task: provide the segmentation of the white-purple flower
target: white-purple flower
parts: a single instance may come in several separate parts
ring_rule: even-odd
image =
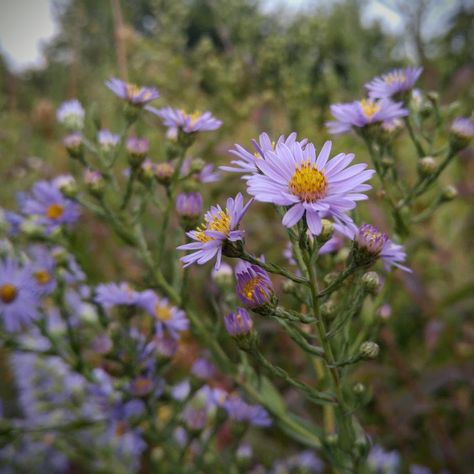
[[[331,105],[331,111],[336,120],[328,122],[326,124],[330,133],[335,134],[341,134],[349,132],[354,128],[363,128],[372,124],[380,123],[394,120],[408,115],[408,111],[403,108],[402,102],[393,102],[388,99],[364,99],[348,103],[342,103]]]
[[[375,78],[365,85],[370,98],[377,99],[389,98],[412,89],[422,72],[422,67],[408,67],[404,68],[395,69],[387,73]]]
[[[31,194],[25,194],[21,199],[20,204],[22,213],[28,215],[34,216],[39,225],[44,225],[48,231],[52,231],[57,227],[63,225],[70,225],[75,223],[79,217],[79,206],[73,201],[63,196],[54,179],[52,182],[42,181],[37,183],[33,186]]]
[[[159,94],[156,88],[152,87],[144,87],[123,81],[117,78],[113,78],[105,82],[106,86],[119,97],[133,105],[141,107],[158,98]]]
[[[294,132],[287,137],[281,134],[276,143],[272,141],[267,133],[261,133],[258,140],[252,140],[252,144],[254,148],[254,152],[249,152],[239,144],[235,144],[235,148],[228,151],[239,159],[233,160],[230,163],[236,166],[221,166],[220,169],[230,172],[248,173],[252,174],[258,172],[258,164],[260,160],[265,159],[267,152],[274,151],[277,146],[284,144],[290,147],[296,142],[297,134]],[[299,142],[302,147],[306,146],[307,138]],[[249,174],[243,178],[248,178]]]
[[[114,134],[107,129],[101,129],[97,134],[97,140],[101,148],[105,151],[109,151],[119,144],[120,138],[118,134]]]
[[[158,109],[149,106],[147,110],[148,110],[161,118],[164,126],[170,129],[178,129],[188,134],[193,133],[207,131],[212,131],[217,129],[222,125],[222,121],[217,119],[208,111],[203,113],[197,112],[191,113],[187,113],[180,109],[176,109],[169,107]]]
[[[64,102],[58,107],[56,115],[58,121],[64,125],[71,130],[81,130],[84,125],[84,120],[85,112],[80,102],[76,99],[72,99]]]
[[[39,295],[32,276],[31,269],[27,267],[21,267],[16,261],[9,259],[4,260],[0,260],[0,316],[3,321],[4,329],[8,332],[15,332],[20,330],[23,325],[27,325],[33,320],[37,318],[37,308],[39,301]]]
[[[165,329],[173,339],[179,339],[180,335],[179,332],[186,331],[189,327],[189,322],[184,311],[171,305],[166,298],[159,298],[153,290],[145,290],[138,295],[137,305],[147,311],[149,315],[155,318],[156,323],[155,325],[157,337],[163,337],[164,331]]]
[[[469,118],[465,117],[459,117],[455,118],[450,128],[450,132],[454,137],[463,141],[469,141],[474,135],[474,121]]]
[[[186,233],[194,242],[177,247],[178,250],[189,250],[194,251],[180,259],[186,267],[194,263],[203,264],[207,262],[216,256],[216,270],[220,267],[222,255],[222,248],[226,241],[234,241],[242,240],[245,231],[237,230],[240,222],[252,201],[251,199],[245,206],[242,194],[238,193],[235,199],[229,197],[224,211],[219,205],[212,207],[205,215],[203,224],[195,230]]]
[[[267,151],[265,160],[259,161],[259,169],[262,174],[255,174],[248,179],[248,191],[257,201],[270,202],[279,206],[287,206],[288,209],[281,222],[287,227],[293,227],[304,217],[311,233],[316,236],[322,231],[322,218],[332,218],[336,224],[353,226],[352,220],[346,213],[355,207],[357,201],[367,199],[365,192],[372,188],[364,183],[373,176],[374,170],[368,170],[365,163],[348,166],[354,158],[354,154],[340,154],[329,160],[332,142],[327,140],[317,157],[314,145],[309,143],[304,147],[296,141],[290,148],[284,144],[278,145],[275,151]]]

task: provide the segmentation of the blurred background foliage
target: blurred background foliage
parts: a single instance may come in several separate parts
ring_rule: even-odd
[[[64,99],[76,97],[88,108],[90,131],[95,122],[116,131],[118,102],[102,83],[112,75],[159,88],[161,104],[210,111],[225,122],[222,129],[199,139],[194,152],[215,164],[229,161],[228,149],[236,142],[245,146],[263,130],[275,136],[295,130],[320,146],[328,136],[323,126],[331,103],[361,98],[365,81],[395,66],[418,63],[425,69],[419,86],[439,92],[443,103],[452,102],[452,115],[470,115],[474,101],[474,9],[471,1],[453,1],[454,8],[428,39],[423,34],[424,21],[442,2],[423,0],[402,0],[386,2],[401,14],[405,29],[400,35],[388,33],[381,22],[368,25],[363,18],[364,1],[350,0],[319,3],[300,12],[279,8],[266,12],[256,0],[74,0],[56,3],[56,13],[60,26],[58,35],[45,47],[46,67],[14,74],[0,56],[0,176],[0,202],[3,207],[13,206],[16,191],[22,190],[38,178],[63,173],[70,167],[61,144],[61,132],[55,121],[55,109]],[[364,366],[353,378],[372,386],[373,397],[362,418],[370,431],[388,449],[398,449],[412,461],[435,467],[444,465],[446,456],[456,459],[459,466],[474,466],[473,363],[474,344],[473,215],[473,150],[467,148],[441,181],[456,184],[460,198],[444,207],[406,243],[414,276],[395,275],[404,290],[391,297],[391,316],[381,322],[382,359]],[[90,223],[81,227],[80,243],[83,263],[93,281],[116,280],[140,271],[130,255],[107,244],[110,235],[101,223],[85,217]],[[251,248],[280,260],[285,242],[274,215],[265,206],[256,205],[246,222]],[[413,181],[415,153],[406,139],[396,144],[405,179]],[[390,228],[375,188],[363,211],[377,224]],[[232,190],[243,189],[236,176],[224,176],[225,184],[213,185],[208,193],[208,201],[221,200]],[[351,135],[336,140],[335,151],[355,151],[358,160],[369,161],[360,143]],[[297,359],[283,365],[299,367],[302,377],[313,376],[283,338],[274,338],[275,349]],[[149,116],[147,128],[137,125],[137,133],[146,132],[158,156],[162,132],[156,120]]]

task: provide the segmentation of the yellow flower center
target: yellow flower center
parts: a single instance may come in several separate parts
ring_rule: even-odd
[[[169,307],[170,306],[157,304],[155,307],[155,314],[157,319],[161,321],[167,321],[171,319],[172,315],[171,308]]]
[[[398,82],[402,83],[402,82],[406,81],[406,76],[403,72],[397,71],[399,72],[394,72],[387,74],[384,78],[384,82],[389,85],[394,84],[392,83]]]
[[[307,160],[300,165],[295,171],[289,183],[289,188],[291,192],[305,202],[314,202],[325,196],[327,187],[327,181],[325,176],[322,172],[318,170],[314,164]]]
[[[34,271],[34,276],[37,282],[41,285],[45,285],[50,282],[51,278],[47,270],[40,270],[35,272]]]
[[[8,304],[12,302],[16,299],[18,293],[17,288],[13,285],[8,283],[1,286],[0,287],[0,300],[4,303]]]
[[[248,281],[243,288],[243,293],[247,299],[251,301],[255,301],[254,296],[255,290],[259,291],[262,296],[265,296],[265,291],[261,285],[262,281],[262,277],[256,276]],[[238,313],[237,318],[239,321],[239,325],[241,322],[241,317]]]
[[[46,215],[49,219],[56,220],[62,217],[62,216],[64,212],[64,206],[63,206],[59,204],[53,204],[48,207],[46,211]]]
[[[364,99],[360,101],[360,105],[363,113],[368,119],[372,118],[374,114],[375,114],[380,110],[380,106],[378,102],[370,100],[371,99]]]
[[[227,236],[230,232],[230,223],[231,219],[227,212],[222,210],[210,217],[206,217],[205,221],[202,225],[197,228],[194,234],[196,238],[200,241],[204,243],[209,242],[213,238],[208,236],[203,232],[210,230],[219,232]]]

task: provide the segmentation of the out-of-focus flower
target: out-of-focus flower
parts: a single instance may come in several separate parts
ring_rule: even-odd
[[[180,173],[182,177],[188,176],[193,173],[197,173],[196,177],[198,181],[204,184],[218,181],[221,177],[221,173],[217,171],[212,163],[205,164],[204,160],[198,159],[186,158],[183,162]]]
[[[204,358],[199,358],[192,364],[191,372],[194,376],[199,378],[205,380],[209,379],[213,377],[215,373],[215,366],[211,362]]]
[[[258,164],[260,159],[265,159],[267,151],[275,151],[276,147],[284,143],[289,148],[296,142],[297,136],[296,132],[292,132],[288,137],[281,135],[278,139],[276,143],[272,141],[267,133],[260,134],[258,142],[256,140],[252,140],[252,144],[254,148],[255,152],[249,152],[239,144],[235,144],[235,148],[229,152],[239,159],[231,161],[231,163],[236,166],[221,166],[220,169],[231,172],[248,173],[252,174],[258,171]],[[303,149],[307,142],[307,138],[299,142]],[[246,175],[244,179],[248,178],[251,175]]]
[[[236,291],[239,298],[243,304],[250,308],[257,308],[269,304],[274,296],[273,285],[271,280],[267,272],[257,265],[252,264],[240,260],[235,269],[236,281]]]
[[[97,140],[100,146],[103,151],[107,152],[111,150],[117,146],[120,140],[120,135],[114,134],[107,129],[101,129],[97,134]]]
[[[371,259],[381,258],[386,270],[389,270],[393,265],[407,272],[412,272],[409,268],[400,264],[406,260],[406,253],[402,245],[396,244],[389,239],[387,235],[375,227],[369,224],[363,224],[354,235],[354,240],[355,248],[362,260],[369,264]]]
[[[326,124],[330,133],[335,134],[340,134],[349,132],[354,127],[360,129],[370,125],[394,120],[408,115],[408,111],[403,108],[403,104],[398,102],[393,102],[387,99],[364,99],[350,103],[335,104],[331,106],[331,111],[336,120]]]
[[[46,247],[38,246],[34,246],[29,249],[29,254],[32,260],[29,267],[37,290],[40,294],[51,294],[56,287],[56,279],[54,274],[55,268],[55,262],[54,258]]]
[[[188,192],[186,193],[179,193],[176,198],[176,210],[179,216],[183,218],[193,220],[199,218],[202,212],[203,208],[203,202],[202,195],[198,192]]]
[[[85,112],[80,102],[76,99],[72,99],[64,102],[58,107],[56,115],[58,121],[64,125],[67,128],[71,130],[81,130],[84,125],[84,120]]]
[[[164,329],[166,329],[172,338],[179,339],[179,333],[188,329],[189,323],[184,311],[169,304],[168,300],[165,298],[159,298],[153,290],[146,290],[138,295],[137,304],[155,318],[156,322],[156,332],[158,337],[162,337]]]
[[[468,145],[470,141],[474,135],[474,122],[469,118],[463,117],[459,117],[454,120],[452,124],[450,129],[451,137],[451,144],[458,150],[463,148]]]
[[[31,268],[27,267],[22,268],[16,261],[9,259],[4,260],[0,260],[0,316],[3,321],[4,327],[7,332],[14,332],[20,330],[23,325],[27,325],[33,320],[37,318],[38,292],[32,276]]]
[[[270,426],[272,423],[271,419],[267,411],[261,405],[251,405],[246,403],[246,402],[236,395],[229,395],[226,399],[223,405],[230,419],[239,422],[247,422],[255,426],[266,427]]]
[[[219,205],[212,207],[205,215],[203,224],[195,230],[186,233],[194,242],[177,247],[178,250],[189,250],[194,251],[180,259],[186,267],[194,263],[203,264],[217,256],[215,267],[217,269],[220,267],[223,247],[227,241],[233,242],[242,240],[245,231],[237,230],[241,220],[245,214],[252,201],[252,199],[244,206],[242,193],[238,193],[235,199],[229,197],[224,211]]]
[[[253,322],[248,312],[243,308],[238,308],[234,313],[230,313],[224,317],[224,323],[227,331],[232,337],[244,336],[248,335],[252,330],[253,326]]]
[[[176,400],[181,401],[186,399],[190,393],[191,391],[191,385],[189,381],[185,379],[172,387],[171,390],[171,396]]]
[[[364,182],[371,178],[375,171],[366,169],[367,165],[363,163],[347,167],[354,158],[353,154],[339,154],[329,161],[332,142],[327,140],[316,159],[315,145],[308,143],[304,148],[296,141],[290,149],[284,144],[277,146],[275,152],[271,151],[266,152],[266,159],[259,162],[259,168],[262,174],[255,174],[248,179],[248,192],[261,202],[270,202],[276,205],[290,207],[282,219],[283,225],[290,228],[297,224],[304,216],[310,232],[314,235],[321,234],[323,218],[332,218],[337,224],[353,226],[352,220],[346,213],[355,207],[357,201],[367,199],[364,193],[372,187]]]
[[[423,69],[420,67],[409,67],[402,69],[395,69],[374,79],[365,85],[371,99],[376,99],[389,98],[412,89],[415,83],[421,74]]]
[[[427,467],[415,464],[414,464],[410,466],[409,470],[410,474],[431,474],[432,471],[428,468]]]
[[[145,138],[141,138],[134,136],[132,136],[127,139],[126,147],[129,154],[129,162],[132,167],[136,167],[140,166],[143,162],[148,152],[149,148],[149,141]]]
[[[306,474],[318,474],[324,471],[324,464],[312,451],[304,451],[302,452],[291,456],[286,459],[282,459],[275,462],[272,467],[271,474],[285,474],[291,472],[303,472]]]
[[[101,284],[96,287],[95,294],[95,301],[107,308],[117,305],[133,306],[137,304],[139,293],[130,287],[128,283],[123,282],[118,284],[114,283]]]
[[[199,113],[201,112],[196,112],[189,114],[180,109],[176,109],[169,107],[158,109],[149,106],[148,110],[161,118],[164,126],[168,127],[170,129],[178,129],[188,134],[193,133],[207,131],[212,131],[217,129],[222,125],[222,121],[218,120],[209,112]]]
[[[367,461],[369,466],[375,474],[397,474],[400,462],[400,456],[398,452],[394,451],[385,451],[380,445],[375,445],[371,450],[368,457]]]
[[[81,132],[74,132],[67,135],[63,138],[63,144],[66,149],[72,158],[76,158],[80,156],[82,152],[83,138]]]
[[[84,183],[90,193],[95,196],[100,196],[103,194],[105,187],[105,181],[101,173],[95,170],[85,169],[83,177]]]
[[[119,97],[131,104],[137,106],[142,107],[159,97],[159,93],[155,87],[146,87],[138,86],[134,84],[128,83],[117,78],[113,78],[105,82],[106,86]]]
[[[45,226],[48,231],[52,231],[57,227],[63,225],[70,225],[76,222],[79,216],[79,206],[71,200],[67,199],[53,182],[42,181],[36,183],[32,189],[31,195],[28,194],[24,195],[20,202],[21,210],[23,214],[33,216],[38,224]]]
[[[173,175],[175,171],[175,168],[173,164],[168,162],[161,162],[156,164],[154,169],[156,178],[158,182],[164,185],[168,185],[170,182]]]
[[[22,222],[23,222],[24,218],[20,215],[16,213],[9,211],[5,211],[3,216],[5,220],[8,225],[8,234],[12,236],[13,236],[17,235],[20,231]]]

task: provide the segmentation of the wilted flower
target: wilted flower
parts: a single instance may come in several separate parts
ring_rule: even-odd
[[[191,114],[187,113],[180,109],[175,109],[168,107],[157,109],[149,107],[148,110],[161,118],[163,122],[163,125],[171,129],[178,129],[188,134],[197,132],[210,131],[216,130],[222,125],[222,121],[218,120],[209,112],[199,113],[201,112],[195,112]]]
[[[235,337],[248,335],[251,331],[253,327],[253,322],[249,314],[246,310],[242,308],[238,308],[235,313],[230,313],[224,317],[224,323],[227,331],[230,335]]]
[[[375,78],[365,85],[371,99],[378,99],[388,98],[403,92],[410,90],[418,79],[422,72],[422,67],[408,67],[403,69],[395,69],[390,72]]]
[[[178,250],[192,250],[193,252],[181,258],[186,267],[194,263],[203,264],[217,256],[215,268],[219,268],[221,262],[223,245],[228,241],[234,242],[242,239],[244,231],[237,230],[240,222],[252,201],[251,199],[244,207],[242,194],[238,193],[235,199],[228,198],[225,211],[218,205],[212,207],[205,215],[203,224],[195,230],[186,233],[194,242],[177,247]]]
[[[236,290],[238,296],[243,304],[250,308],[256,308],[261,307],[270,303],[274,295],[273,286],[272,282],[267,272],[257,265],[252,264],[240,260],[235,269],[236,281],[237,281]]]
[[[220,169],[231,172],[248,173],[254,173],[258,171],[258,166],[259,160],[265,159],[267,151],[275,151],[276,147],[282,144],[291,147],[296,141],[297,135],[295,131],[287,137],[281,134],[276,143],[272,141],[267,133],[260,134],[258,142],[256,140],[252,140],[252,144],[254,148],[255,152],[249,152],[239,144],[235,144],[235,148],[229,151],[239,159],[231,161],[231,164],[235,165],[235,167],[229,166],[221,166]],[[298,143],[303,147],[307,144],[307,140],[305,139]],[[250,176],[244,176],[245,179]]]
[[[408,111],[404,109],[402,103],[396,103],[386,99],[364,99],[350,103],[335,104],[331,106],[331,111],[336,121],[327,122],[327,126],[330,133],[335,134],[340,134],[349,132],[353,127],[358,128],[363,128],[372,124],[390,121],[408,115]]]
[[[370,261],[379,257],[381,258],[386,270],[388,271],[393,265],[407,272],[411,272],[411,270],[405,266],[400,264],[406,260],[406,253],[401,245],[393,243],[386,234],[380,231],[376,227],[369,224],[362,224],[354,236],[354,242],[356,250],[359,254],[355,257],[362,263],[370,263]]]
[[[124,100],[133,105],[141,107],[158,98],[159,94],[156,88],[152,87],[143,87],[120,80],[121,79],[113,78],[105,82],[106,86],[119,97]]]
[[[22,325],[25,325],[37,318],[38,292],[33,279],[31,268],[26,267],[22,268],[18,263],[10,259],[0,260],[0,315],[3,321],[4,327],[7,332],[14,332],[20,330]]]
[[[119,135],[114,134],[106,129],[101,129],[97,134],[97,140],[101,148],[105,151],[109,151],[119,144],[120,139]]]
[[[63,102],[59,107],[56,114],[57,120],[71,130],[81,130],[84,125],[84,120],[85,112],[80,102],[76,98],[68,101]]]
[[[128,283],[123,282],[118,284],[115,283],[101,284],[96,287],[95,296],[95,301],[107,308],[117,305],[133,306],[137,304],[139,293],[130,287]]]
[[[353,226],[351,219],[346,213],[356,206],[356,202],[368,198],[363,193],[372,187],[363,183],[373,176],[374,170],[366,170],[367,165],[363,163],[346,168],[354,158],[353,154],[340,154],[329,160],[332,142],[327,140],[316,159],[315,146],[310,143],[303,147],[296,141],[290,149],[284,144],[278,145],[275,151],[266,151],[266,159],[259,162],[259,168],[262,174],[255,174],[248,179],[248,192],[261,202],[270,202],[276,205],[290,207],[282,219],[283,226],[294,227],[304,216],[310,232],[314,235],[321,234],[323,218],[331,218],[338,224]]]
[[[173,339],[179,339],[179,332],[187,330],[189,326],[189,322],[183,310],[182,310],[170,305],[166,298],[160,298],[151,290],[147,290],[139,294],[137,304],[151,315],[156,321],[156,332],[158,337],[162,337],[165,328]]]
[[[38,225],[44,225],[50,231],[61,225],[69,225],[75,223],[79,216],[79,206],[74,202],[66,198],[61,192],[53,180],[52,182],[42,181],[37,183],[33,186],[31,195],[27,194],[23,195],[20,201],[21,210],[24,214],[34,216]]]
[[[198,192],[190,192],[186,193],[179,193],[176,198],[176,210],[179,216],[188,219],[196,219],[201,215],[203,207],[203,202],[202,195]]]

